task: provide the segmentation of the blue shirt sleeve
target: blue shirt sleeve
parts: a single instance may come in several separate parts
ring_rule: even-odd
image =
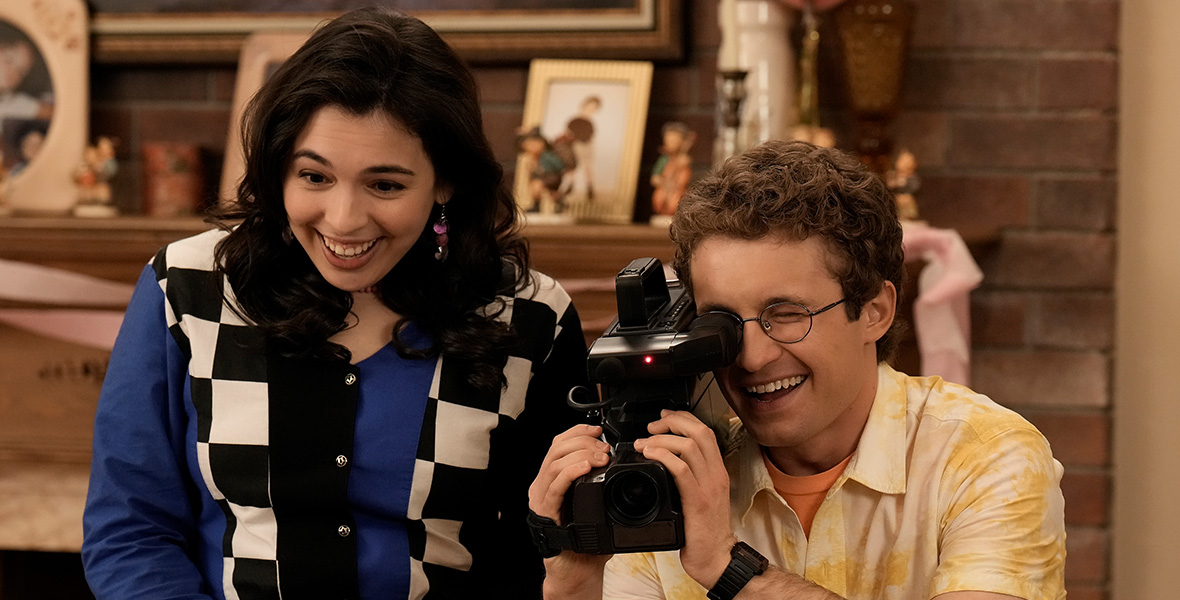
[[[216,593],[206,581],[196,563],[197,527],[196,487],[186,466],[184,389],[187,364],[167,328],[164,294],[150,265],[142,273],[126,313],[110,359],[96,413],[90,481],[85,510],[82,556],[86,577],[97,599],[193,600],[213,598]]]

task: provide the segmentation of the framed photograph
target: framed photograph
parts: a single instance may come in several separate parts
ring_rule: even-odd
[[[415,14],[436,29],[467,60],[474,63],[525,61],[536,57],[614,59],[677,60],[683,57],[683,0],[379,0],[382,4]],[[283,3],[272,0],[90,0],[93,12],[94,60],[101,62],[234,62],[248,34],[261,31],[309,31],[318,23],[346,10],[373,4],[372,0],[291,0]]]
[[[295,52],[309,38],[310,33],[286,32],[259,32],[249,36],[242,46],[232,100],[232,109],[219,190],[219,200],[223,202],[235,200],[237,187],[244,173],[244,158],[241,135],[241,123],[246,105],[262,85],[278,66]]]
[[[36,2],[0,2],[0,153],[0,211],[26,213],[65,214],[74,206],[76,194],[72,175],[82,159],[88,133],[88,35],[86,6],[82,0],[40,0]]]
[[[530,222],[591,222],[626,223],[632,221],[643,136],[647,117],[653,66],[651,62],[535,60],[531,63],[522,126],[516,141],[518,155],[514,184],[514,196]]]

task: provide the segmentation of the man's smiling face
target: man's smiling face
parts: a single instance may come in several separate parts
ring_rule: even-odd
[[[865,306],[857,320],[849,320],[844,304],[814,316],[811,330],[803,340],[789,344],[773,340],[765,334],[756,320],[744,323],[741,351],[735,363],[716,372],[718,383],[727,400],[755,440],[767,448],[795,449],[803,458],[827,453],[829,448],[853,446],[862,429],[875,395],[877,373],[876,340],[886,331],[894,313],[879,306],[892,302],[892,284],[885,284],[882,294]],[[691,257],[692,289],[699,312],[723,310],[743,318],[757,317],[766,306],[781,301],[795,302],[813,311],[843,298],[843,292],[829,265],[836,259],[825,242],[818,236],[799,241],[774,235],[752,240],[715,236],[703,240]]]

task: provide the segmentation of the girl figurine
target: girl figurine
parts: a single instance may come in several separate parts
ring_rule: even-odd
[[[921,182],[917,172],[917,162],[915,156],[909,150],[902,150],[895,159],[894,168],[886,174],[886,181],[890,190],[894,192],[900,220],[918,220],[919,214],[915,194],[920,187]]]
[[[676,121],[665,123],[662,129],[663,143],[660,156],[653,168],[651,179],[653,190],[652,206],[654,215],[673,215],[690,182],[692,175],[692,161],[689,153],[697,135],[686,124]]]
[[[117,216],[118,212],[111,204],[113,199],[110,181],[118,171],[115,148],[117,143],[112,137],[100,136],[94,145],[86,147],[83,156],[83,160],[75,172],[75,181],[78,191],[77,202],[73,209],[73,215],[84,217],[108,217]]]

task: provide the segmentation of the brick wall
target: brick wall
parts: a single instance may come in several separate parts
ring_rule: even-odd
[[[985,274],[983,286],[972,295],[974,388],[1025,414],[1046,433],[1066,470],[1064,486],[1069,534],[1068,587],[1072,600],[1107,599],[1111,464],[1110,443],[1116,176],[1118,0],[912,0],[917,9],[900,114],[894,125],[896,143],[916,152],[924,185],[918,195],[924,218],[934,225],[988,232],[972,249]],[[152,139],[198,143],[207,152],[210,182],[216,182],[229,118],[234,74],[233,66],[158,66],[96,65],[93,74],[93,132],[121,137],[122,171],[116,189],[124,210],[138,209],[139,145]],[[687,0],[687,60],[656,66],[643,160],[645,171],[655,159],[659,125],[670,119],[684,120],[702,134],[693,150],[698,170],[707,170],[712,139],[715,62],[719,38],[714,1]],[[478,66],[487,130],[504,165],[511,168],[513,131],[520,123],[528,70],[524,65]],[[847,145],[852,129],[835,59],[831,19],[824,19],[821,87],[822,116]]]
[[[1067,472],[1063,481],[1068,531],[1067,587],[1073,600],[1107,599],[1111,466],[1111,372],[1114,306],[1118,26],[1118,0],[915,0],[918,15],[898,133],[899,143],[913,145],[923,166],[922,208],[932,224],[954,227],[988,224],[998,229],[997,241],[973,249],[986,277],[980,290],[973,294],[974,388],[1023,413],[1047,434]]]

